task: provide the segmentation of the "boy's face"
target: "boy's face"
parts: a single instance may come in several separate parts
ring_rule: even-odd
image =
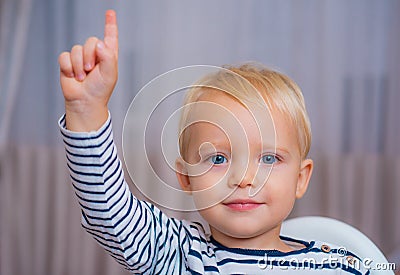
[[[237,101],[221,92],[203,94],[200,100],[213,106],[220,106],[219,111],[213,107],[198,107],[194,112],[199,121],[189,126],[190,135],[185,156],[187,163],[177,162],[177,170],[184,173],[177,173],[180,184],[184,190],[191,192],[201,215],[209,224],[213,238],[225,245],[239,247],[267,249],[276,247],[279,242],[280,225],[292,210],[296,198],[300,198],[306,190],[312,169],[312,160],[301,160],[295,127],[289,123],[281,113],[272,110],[273,124],[267,112],[257,112],[258,108],[252,108],[253,114]],[[213,117],[210,123],[207,118]]]

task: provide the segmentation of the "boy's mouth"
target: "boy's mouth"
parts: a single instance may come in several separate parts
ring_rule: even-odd
[[[225,202],[222,204],[226,206],[230,209],[236,211],[247,211],[255,209],[264,204],[253,200],[242,200],[238,199],[240,200],[234,200]]]

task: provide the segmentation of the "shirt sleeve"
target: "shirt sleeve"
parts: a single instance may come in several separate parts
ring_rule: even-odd
[[[182,267],[182,249],[188,245],[188,241],[183,223],[173,218],[166,217],[160,210],[149,203],[140,201],[130,192],[128,184],[125,180],[123,171],[113,139],[111,116],[97,132],[79,133],[70,131],[65,128],[65,115],[60,119],[59,124],[66,151],[67,164],[75,193],[82,211],[82,225],[110,255],[132,272],[143,274],[161,273],[165,274],[180,273],[176,270]]]

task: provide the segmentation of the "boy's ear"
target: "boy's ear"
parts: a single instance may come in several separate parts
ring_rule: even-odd
[[[185,166],[184,160],[181,158],[177,158],[175,164],[175,170],[178,181],[183,191],[190,193],[191,193],[192,190],[191,189],[190,181],[187,170]]]
[[[308,187],[309,182],[312,174],[313,168],[313,161],[310,159],[306,159],[301,162],[301,165],[297,184],[296,193],[296,198],[298,199],[302,197],[305,193]]]

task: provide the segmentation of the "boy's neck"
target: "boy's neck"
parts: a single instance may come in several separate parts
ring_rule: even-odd
[[[215,240],[224,246],[231,248],[251,249],[260,250],[277,250],[283,252],[288,252],[293,251],[293,248],[283,242],[280,238],[280,231],[281,225],[267,232],[265,232],[257,236],[249,238],[238,238],[227,235],[217,230],[210,226],[211,234],[214,240]]]

